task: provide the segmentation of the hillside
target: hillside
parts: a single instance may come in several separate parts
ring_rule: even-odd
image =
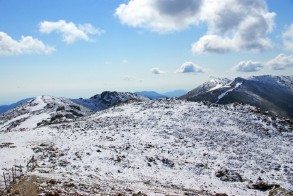
[[[0,114],[1,114],[7,111],[16,107],[17,106],[27,102],[33,99],[34,98],[27,98],[22,100],[21,100],[15,103],[8,105],[0,105]]]
[[[214,79],[203,84],[181,97],[183,99],[190,101],[208,101],[212,103],[225,104],[236,103],[248,104],[259,108],[263,112],[267,112],[267,111],[273,115],[277,115],[281,117],[293,119],[293,76],[275,76],[265,75],[263,76],[257,76],[246,78],[242,78],[238,77],[233,80],[223,79],[219,79],[215,81]]]
[[[51,96],[39,96],[13,109],[8,111],[0,116],[0,131],[8,131],[16,129],[21,129],[23,130],[35,128],[38,126],[57,123],[64,122],[64,121],[69,122],[75,119],[80,117],[89,115],[94,112],[90,110],[74,103],[68,99],[64,98],[58,98]]]
[[[6,127],[0,129],[0,141],[11,144],[12,148],[4,144],[0,151],[0,169],[10,168],[14,164],[25,164],[33,154],[38,161],[38,167],[27,175],[36,175],[39,179],[39,185],[41,192],[57,192],[66,195],[73,193],[84,195],[107,194],[123,194],[130,195],[137,193],[151,195],[214,195],[218,193],[232,195],[268,195],[269,191],[279,186],[288,190],[293,190],[293,178],[292,147],[293,137],[292,126],[285,121],[258,113],[255,108],[236,104],[228,105],[207,104],[170,99],[162,100],[135,102],[124,104],[67,122],[22,129],[21,123],[9,132],[5,131]],[[40,107],[36,105],[32,112]]]
[[[88,99],[82,99],[84,98],[78,99],[71,99],[71,101],[75,102],[75,103],[83,106],[93,111],[98,111],[106,109],[111,107],[114,106],[131,101],[143,101],[148,100],[148,98],[134,93],[126,92],[106,91],[105,91],[100,94],[95,95]]]

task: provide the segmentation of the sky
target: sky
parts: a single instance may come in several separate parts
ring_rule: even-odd
[[[269,74],[276,75],[293,75],[293,0],[186,0],[49,0],[0,0],[0,105],[14,102],[23,98],[45,95],[59,96],[73,98],[87,98],[106,90],[125,91],[131,92],[149,90],[164,92],[179,89],[191,90],[206,81],[213,77],[225,77],[230,78]]]

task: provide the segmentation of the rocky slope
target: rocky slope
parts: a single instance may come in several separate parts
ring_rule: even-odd
[[[137,94],[128,92],[105,91],[100,94],[95,95],[92,97],[88,99],[70,99],[77,104],[81,105],[90,109],[94,111],[98,111],[106,109],[111,107],[114,106],[131,101],[144,101],[149,99],[145,97],[138,95]]]
[[[191,91],[185,95],[180,98],[185,99],[189,101],[208,101],[213,103],[224,104],[234,103],[236,102],[240,103],[247,104],[258,107],[263,112],[267,111],[272,114],[287,118],[293,119],[293,76],[273,76],[266,75],[262,76],[256,76],[248,78],[242,78],[238,77],[231,81],[227,79],[218,80],[214,80],[207,82]]]
[[[41,190],[45,192],[49,191],[53,193],[91,195],[119,194],[176,195],[225,195],[267,195],[278,187],[282,190],[293,191],[293,174],[292,149],[293,139],[292,124],[282,120],[258,113],[254,107],[236,104],[228,105],[207,104],[170,99],[162,100],[135,102],[124,104],[101,111],[89,116],[75,119],[71,122],[47,125],[35,128],[16,129],[6,132],[6,127],[0,129],[0,142],[12,143],[13,148],[3,145],[0,149],[0,170],[5,171],[14,164],[25,164],[33,154],[38,161],[38,167],[27,175],[35,175],[39,178],[47,179],[40,183]],[[37,111],[37,105],[30,111]]]
[[[29,101],[33,99],[34,98],[27,98],[22,100],[21,100],[15,103],[8,105],[0,105],[0,114],[1,114],[18,106],[19,105],[20,105]]]
[[[13,109],[8,111],[0,116],[0,127],[1,131],[10,131],[16,129],[22,129],[24,130],[28,128],[32,129],[42,125],[58,123],[66,121],[67,122],[73,121],[75,119],[80,117],[89,115],[94,112],[82,106],[78,105],[74,103],[68,99],[64,98],[58,98],[50,96],[39,96]]]

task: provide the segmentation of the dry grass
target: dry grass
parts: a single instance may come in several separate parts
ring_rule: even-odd
[[[24,179],[19,179],[19,181],[13,184],[5,191],[3,196],[38,196],[39,194],[38,188],[36,182],[37,178],[34,176],[31,176],[27,177],[22,178]]]

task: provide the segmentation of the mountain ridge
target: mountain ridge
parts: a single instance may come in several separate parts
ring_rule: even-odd
[[[190,101],[208,101],[212,103],[225,104],[235,103],[236,102],[244,104],[248,104],[259,108],[263,112],[268,112],[274,115],[283,116],[281,117],[293,119],[293,76],[276,76],[264,75],[262,76],[254,76],[246,78],[238,77],[232,80],[221,80],[225,82],[215,83],[209,81],[203,84],[184,95],[179,99],[184,99]]]

